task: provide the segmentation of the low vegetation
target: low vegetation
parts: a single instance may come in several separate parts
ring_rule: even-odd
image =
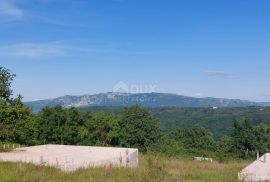
[[[148,182],[158,182],[156,181],[165,182],[171,181],[182,182],[218,182],[222,181],[231,182],[237,181],[237,174],[247,163],[242,161],[237,162],[223,163],[223,164],[216,162],[211,163],[207,162],[201,162],[179,159],[170,159],[160,156],[147,154],[140,157],[140,163],[139,167],[134,169],[114,168],[112,167],[102,168],[82,169],[75,172],[65,173],[55,168],[40,166],[35,166],[31,164],[13,163],[0,163],[0,181],[60,181],[89,181],[102,182],[106,181],[125,182],[129,181]]]

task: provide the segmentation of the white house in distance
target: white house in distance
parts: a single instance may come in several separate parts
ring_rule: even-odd
[[[138,167],[138,149],[126,148],[102,147],[80,146],[58,145],[41,145],[30,147],[18,148],[10,152],[0,153],[0,161],[13,162],[19,162],[32,163],[38,165],[43,165],[56,167],[64,171],[74,171],[81,168],[98,167],[112,166],[119,167]]]
[[[249,182],[269,181],[270,181],[270,153],[267,153],[260,157],[257,157],[257,160],[252,163],[249,165],[238,174],[238,179],[242,181]]]

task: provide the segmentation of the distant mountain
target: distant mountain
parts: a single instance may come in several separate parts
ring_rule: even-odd
[[[73,96],[69,96],[69,95],[53,99],[35,101],[31,102],[25,102],[35,112],[39,111],[46,106],[62,105],[64,107],[76,107],[99,106],[129,106],[133,105],[138,104],[144,107],[150,107],[154,108],[159,107],[239,107],[256,106],[260,106],[261,104],[254,102],[236,99],[232,99],[210,98],[197,98],[178,95],[174,94],[158,93],[142,93],[138,94],[120,93],[108,92],[110,93],[104,93],[93,95]]]
[[[262,102],[258,103],[260,106],[266,107],[270,107],[270,102]]]

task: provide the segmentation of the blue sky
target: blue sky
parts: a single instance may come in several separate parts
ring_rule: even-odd
[[[270,1],[266,0],[184,0],[63,0],[0,0],[0,65],[10,69],[17,77],[13,85],[15,94],[21,93],[26,101],[57,97],[67,94],[71,95],[92,94],[112,91],[114,85],[120,81],[124,82],[129,85],[156,85],[156,91],[201,97],[208,97],[237,98],[258,101],[270,101],[270,10]]]

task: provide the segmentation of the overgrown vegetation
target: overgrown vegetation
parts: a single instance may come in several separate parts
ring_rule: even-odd
[[[237,174],[247,163],[243,161],[237,161],[225,164],[221,164],[216,162],[211,163],[191,161],[179,159],[168,159],[160,156],[147,154],[149,155],[141,155],[139,167],[134,169],[114,168],[109,167],[105,168],[83,169],[70,173],[64,173],[57,169],[51,167],[35,166],[31,164],[11,163],[0,163],[0,181],[52,181],[56,182],[69,181],[71,182],[76,181],[91,181],[100,182],[109,181],[126,182],[130,181],[145,182],[155,182],[159,181],[166,182],[189,182],[221,182],[219,181],[234,182],[238,181]]]

